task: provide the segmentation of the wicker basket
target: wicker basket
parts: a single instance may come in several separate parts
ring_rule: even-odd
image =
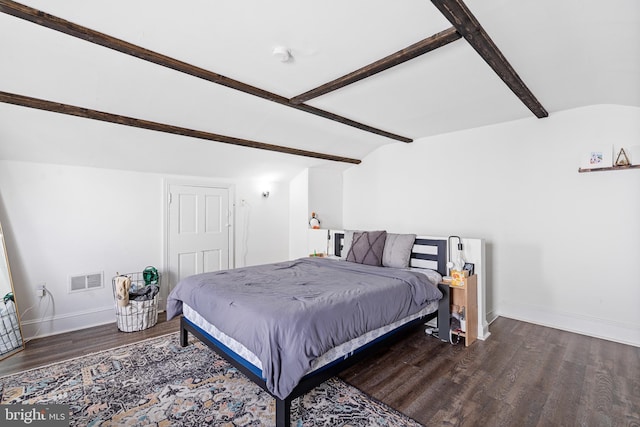
[[[152,299],[141,301],[130,300],[126,306],[122,306],[118,305],[116,295],[116,282],[118,277],[123,276],[128,276],[131,280],[131,292],[146,286],[143,277],[143,271],[114,276],[112,282],[114,298],[116,298],[115,307],[117,325],[119,330],[125,332],[134,332],[143,330],[152,327],[157,323],[158,315],[158,293]]]

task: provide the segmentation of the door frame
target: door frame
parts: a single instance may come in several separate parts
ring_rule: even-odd
[[[170,264],[169,260],[169,256],[170,200],[170,186],[175,185],[214,188],[222,188],[227,190],[229,195],[230,227],[228,227],[229,237],[229,268],[235,268],[235,224],[236,220],[235,185],[227,182],[222,182],[218,180],[198,179],[164,178],[163,183],[163,258],[164,265],[163,272],[166,276]],[[160,307],[166,307],[166,301],[170,288],[169,278],[162,281],[162,286],[160,294]]]

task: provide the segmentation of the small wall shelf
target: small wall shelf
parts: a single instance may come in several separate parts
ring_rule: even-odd
[[[590,172],[605,171],[619,170],[640,168],[640,163],[635,165],[613,166],[609,167],[597,168],[579,168],[578,171],[580,173]]]

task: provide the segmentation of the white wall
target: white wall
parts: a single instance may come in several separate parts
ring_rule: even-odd
[[[289,184],[290,194],[290,223],[289,227],[290,235],[289,258],[293,259],[306,256],[315,250],[319,253],[326,251],[327,244],[321,233],[309,233],[309,222],[312,212],[316,212],[317,216],[321,223],[321,229],[341,229],[343,209],[342,202],[342,171],[338,169],[315,167],[305,169],[292,179]]]
[[[111,278],[117,273],[140,271],[149,264],[163,269],[163,191],[165,178],[185,178],[157,174],[0,160],[0,212],[9,254],[17,301],[21,312],[25,337],[51,334],[115,321],[111,283]],[[273,183],[270,197],[263,200],[258,182],[247,180],[234,183],[236,198],[246,200],[246,205],[236,211],[236,258],[239,266],[284,260],[288,253],[288,184]],[[105,289],[68,294],[68,275],[104,272]],[[53,296],[53,305],[36,297],[36,285],[44,281]],[[199,178],[206,182],[226,183],[223,179]]]
[[[579,161],[594,147],[639,145],[640,137],[640,108],[601,105],[558,113],[544,120],[532,119],[423,139],[410,144],[389,144],[344,173],[344,228],[383,228],[393,232],[478,237],[486,239],[487,271],[486,305],[489,318],[502,315],[635,344],[640,344],[640,280],[633,270],[640,256],[640,170],[578,174]],[[50,334],[114,321],[110,279],[117,272],[137,271],[147,265],[163,266],[163,183],[166,175],[105,169],[0,160],[0,211],[20,310],[34,306],[23,318],[26,336]],[[270,198],[261,198],[262,183],[250,180],[227,182],[234,185],[237,205],[235,235],[236,265],[243,266],[287,259],[293,240],[290,225],[299,222],[307,227],[310,188],[308,170],[290,182],[271,183]],[[67,294],[67,275],[105,271],[105,289],[83,293]],[[44,281],[54,297],[54,310],[39,301],[34,286]]]
[[[316,167],[314,168],[309,168],[309,215],[315,211],[319,220],[320,220],[322,229],[342,229],[342,224],[343,207],[342,204],[343,196],[342,192],[343,184],[341,171],[333,169],[321,168]]]
[[[295,259],[307,255],[307,235],[309,216],[308,208],[309,202],[309,169],[305,169],[290,181],[289,188],[290,192],[289,217],[289,259]]]
[[[236,183],[236,267],[262,264],[281,261],[287,259],[289,246],[289,182],[269,182],[269,198],[262,197],[264,186],[262,181],[243,180]]]
[[[380,229],[435,235],[459,235],[486,239],[487,277],[486,304],[489,319],[501,315],[640,346],[640,279],[635,270],[640,254],[640,170],[587,173],[577,173],[581,161],[592,149],[604,146],[627,147],[640,144],[640,108],[600,105],[557,113],[543,120],[529,119],[419,140],[411,144],[393,144],[382,147],[344,174],[344,228]]]

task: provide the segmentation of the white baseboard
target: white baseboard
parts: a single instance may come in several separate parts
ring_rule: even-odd
[[[535,324],[630,345],[640,348],[640,326],[572,313],[552,311],[542,307],[510,302],[504,302],[501,309],[487,313],[488,324],[480,328],[483,332],[479,339],[486,339],[491,335],[487,326],[500,316]],[[113,323],[116,329],[114,307],[111,305],[106,307],[50,317],[34,320],[22,321],[22,329],[25,341],[36,338],[68,332],[106,324]]]
[[[500,316],[562,330],[634,346],[640,348],[640,326],[621,322],[573,313],[553,311],[543,307],[511,302],[503,302],[497,313],[491,313],[491,318]]]
[[[488,312],[487,313],[486,317],[488,324],[488,325],[492,323],[494,321],[500,316],[497,314],[492,310]]]
[[[116,329],[116,320],[114,307],[112,305],[105,307],[72,313],[46,317],[42,319],[23,321],[21,323],[24,341],[28,341],[32,339],[73,331],[106,324],[113,323]]]
[[[489,323],[491,322],[484,322],[481,326],[479,330],[478,337],[478,339],[483,340],[484,340],[488,339],[491,334],[489,330]]]

